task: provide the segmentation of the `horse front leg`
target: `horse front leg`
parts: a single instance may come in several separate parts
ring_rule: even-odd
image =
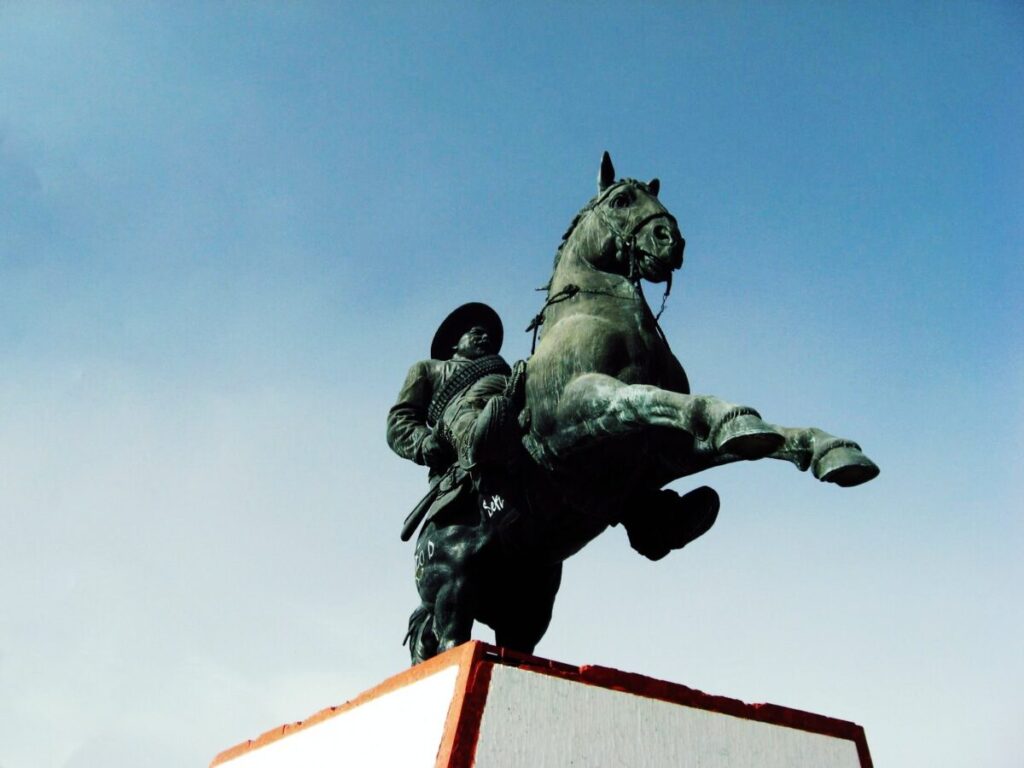
[[[681,495],[670,489],[636,491],[621,510],[620,519],[626,530],[630,544],[636,551],[651,560],[658,560],[664,557],[671,551],[682,548],[707,532],[716,520],[720,505],[719,495],[709,486],[703,486]]]
[[[859,444],[849,439],[838,437],[817,428],[797,428],[771,425],[773,429],[784,437],[783,444],[766,457],[786,461],[793,464],[801,471],[811,470],[814,477],[823,482],[833,483],[842,487],[851,487],[865,483],[875,478],[880,472],[879,468],[862,450]],[[710,466],[719,466],[743,460],[744,456],[721,453],[707,457]]]
[[[810,469],[817,480],[836,484],[842,487],[849,487],[868,482],[878,475],[880,471],[877,465],[863,453],[861,447],[854,441],[832,435],[817,428],[793,428],[774,426],[785,438],[783,445],[773,453],[770,457],[788,461],[803,471]]]
[[[603,439],[639,433],[649,427],[666,427],[681,431],[692,437],[695,443],[695,453],[710,453],[748,459],[756,459],[772,454],[784,445],[785,437],[764,421],[753,408],[732,404],[713,396],[681,394],[649,385],[626,384],[608,375],[592,373],[579,376],[566,387],[557,410],[557,431],[545,442],[555,454],[565,454]]]

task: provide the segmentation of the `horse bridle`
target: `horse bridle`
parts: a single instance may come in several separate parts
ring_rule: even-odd
[[[636,297],[650,308],[642,289],[639,267],[640,255],[656,258],[636,244],[637,236],[651,221],[663,218],[669,221],[678,231],[678,223],[675,217],[665,209],[642,218],[627,232],[618,227],[601,206],[615,191],[624,186],[646,186],[641,182],[631,179],[624,179],[611,185],[586,206],[563,237],[563,245],[567,242],[573,231],[581,221],[585,213],[594,212],[615,237],[616,245],[616,258],[620,263],[626,259],[629,265],[627,279],[634,288]],[[527,327],[526,332],[532,331],[531,356],[535,350],[539,328],[544,322],[544,313],[549,306],[572,298],[579,293],[591,293],[573,284],[568,284],[554,295],[549,297],[542,308]],[[668,341],[660,325],[659,320],[665,309],[672,285],[672,274],[670,270],[666,280],[666,286],[658,313],[652,313],[659,336],[668,348]]]
[[[650,214],[637,222],[627,231],[620,228],[607,212],[601,206],[615,191],[624,186],[637,186],[643,183],[630,179],[626,179],[612,185],[593,201],[591,208],[616,238],[616,256],[618,260],[629,262],[627,279],[637,287],[641,279],[639,268],[640,257],[645,255],[654,259],[654,255],[637,246],[637,236],[650,222],[660,219],[666,219],[678,230],[678,223],[675,217],[666,210]],[[671,289],[671,271],[667,279],[666,299]]]

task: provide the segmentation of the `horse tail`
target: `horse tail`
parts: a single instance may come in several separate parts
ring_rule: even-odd
[[[417,664],[436,655],[438,642],[433,629],[434,614],[432,608],[425,603],[421,603],[412,613],[409,620],[408,630],[403,641],[403,645],[408,644],[413,665]]]

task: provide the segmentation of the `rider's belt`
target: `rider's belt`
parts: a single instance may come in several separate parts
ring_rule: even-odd
[[[433,397],[427,411],[427,425],[437,424],[451,400],[466,388],[485,376],[492,374],[501,374],[507,376],[511,374],[511,369],[505,360],[498,355],[490,355],[466,363],[458,367]]]

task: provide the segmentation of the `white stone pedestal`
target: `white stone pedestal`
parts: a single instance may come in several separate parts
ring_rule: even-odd
[[[210,765],[226,768],[336,768],[360,766],[387,768],[537,768],[547,766],[661,768],[872,768],[863,728],[853,723],[768,704],[747,704],[734,699],[709,695],[684,686],[597,666],[575,667],[471,642],[400,674],[344,704],[321,711],[306,720],[276,728],[219,754]]]

